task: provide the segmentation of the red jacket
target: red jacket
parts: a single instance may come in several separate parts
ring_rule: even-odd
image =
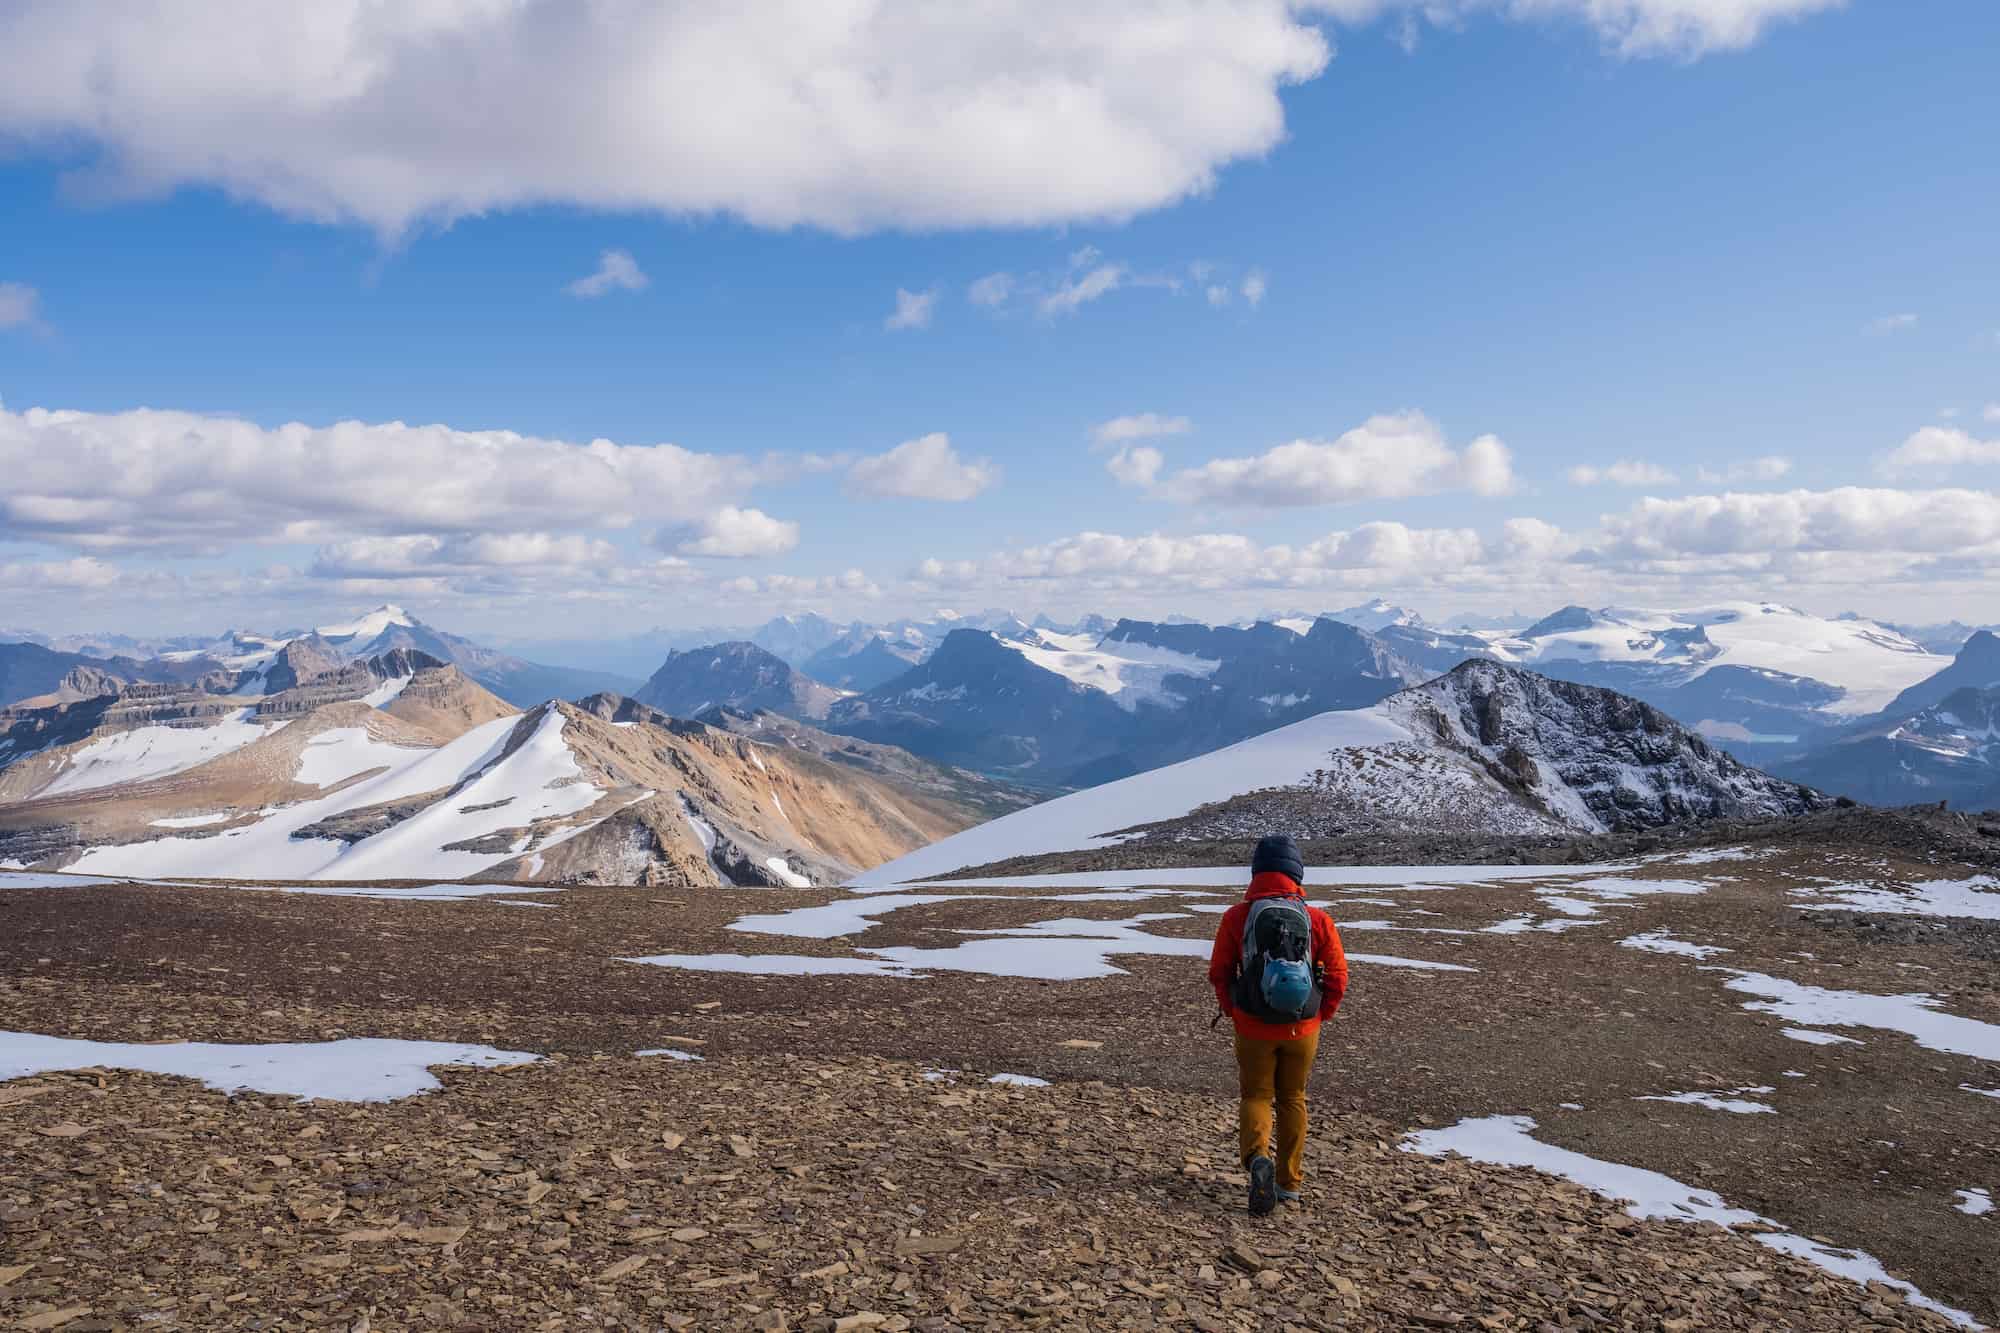
[[[1312,960],[1324,970],[1323,1001],[1317,1016],[1294,1024],[1269,1024],[1235,1009],[1231,992],[1240,959],[1242,935],[1250,903],[1263,898],[1287,896],[1304,897],[1301,887],[1283,872],[1265,872],[1253,876],[1243,901],[1230,907],[1223,916],[1214,943],[1208,975],[1223,1013],[1229,1014],[1239,1035],[1255,1039],[1284,1040],[1305,1036],[1317,1030],[1321,1022],[1333,1016],[1347,989],[1348,967],[1338,931],[1332,919],[1318,907],[1307,908],[1312,922]]]

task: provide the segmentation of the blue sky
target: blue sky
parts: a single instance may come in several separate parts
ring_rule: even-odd
[[[1571,600],[1679,605],[1751,596],[1904,619],[2000,620],[2000,184],[1997,8],[1972,0],[1903,5],[1874,0],[1467,0],[1439,27],[1397,3],[1242,0],[1211,33],[1197,6],[1165,3],[1150,30],[1121,8],[1022,3],[978,31],[857,0],[843,35],[791,4],[759,5],[706,88],[684,62],[705,36],[628,14],[622,35],[547,5],[515,33],[466,0],[465,50],[441,71],[418,34],[366,33],[344,49],[277,19],[189,6],[164,37],[119,6],[26,4],[0,32],[0,368],[0,461],[17,479],[0,500],[0,622],[52,631],[295,623],[389,597],[465,631],[572,637],[808,609],[875,618],[953,605],[1232,617],[1392,595],[1430,612],[1544,610]],[[916,82],[919,93],[804,124],[757,90],[773,33],[804,48],[770,83],[847,71]],[[476,486],[458,468],[466,440],[397,435],[390,422],[533,437],[491,453]],[[268,20],[273,88],[216,93],[247,80],[222,34]],[[1098,443],[1093,428],[1144,414],[1175,429]],[[576,292],[609,251],[644,278]],[[633,454],[601,476],[593,439],[687,452]],[[1052,88],[960,106],[953,87]],[[1000,273],[1012,294],[983,306],[970,285]],[[482,98],[526,100],[539,122]],[[690,128],[654,142],[658,117]]]

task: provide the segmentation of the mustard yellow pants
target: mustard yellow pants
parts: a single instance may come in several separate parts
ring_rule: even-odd
[[[1305,1036],[1288,1040],[1265,1040],[1236,1035],[1235,1040],[1240,1092],[1239,1123],[1239,1154],[1245,1166],[1256,1155],[1274,1155],[1278,1187],[1296,1192],[1302,1183],[1304,1147],[1308,1125],[1306,1090],[1319,1039],[1317,1030]],[[1275,1150],[1272,1154],[1275,1105]]]

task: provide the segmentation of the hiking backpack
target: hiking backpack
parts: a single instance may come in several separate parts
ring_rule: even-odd
[[[1300,896],[1253,899],[1246,914],[1233,995],[1234,1006],[1261,1021],[1276,1024],[1293,1024],[1317,1017],[1323,995],[1312,960],[1313,934],[1310,909]]]

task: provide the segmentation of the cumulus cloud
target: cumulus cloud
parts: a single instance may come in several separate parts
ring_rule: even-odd
[[[1886,476],[1914,471],[1944,469],[1957,466],[2000,463],[2000,440],[1982,441],[1961,428],[1928,426],[1914,432],[1881,461],[1880,469]]]
[[[1252,457],[1220,459],[1161,478],[1150,485],[1158,496],[1187,503],[1247,507],[1289,507],[1401,498],[1458,490],[1491,497],[1510,493],[1514,484],[1510,452],[1496,436],[1482,435],[1460,449],[1453,449],[1438,426],[1419,411],[1376,416],[1331,441],[1297,440]]]
[[[760,577],[743,577],[727,580],[721,586],[721,591],[738,596],[752,596],[770,599],[815,600],[833,596],[872,598],[881,597],[881,588],[860,569],[851,568],[843,572],[821,576],[803,576],[776,574]]]
[[[662,532],[660,541],[671,544],[679,555],[714,558],[753,558],[779,555],[793,550],[799,541],[799,524],[774,518],[757,509],[723,506],[707,516]]]
[[[967,299],[973,304],[989,308],[999,307],[1007,302],[1015,290],[1016,282],[1012,274],[1003,271],[989,274],[972,281],[967,287]]]
[[[358,537],[321,545],[309,572],[314,578],[367,579],[435,578],[494,570],[567,570],[613,566],[618,556],[609,542],[576,534],[518,533],[476,533],[445,536],[421,534]]]
[[[935,290],[912,292],[898,287],[895,296],[895,308],[884,322],[885,329],[892,331],[927,328],[930,324],[937,295]]]
[[[608,249],[601,252],[597,270],[591,274],[567,284],[564,289],[569,294],[580,298],[589,299],[600,297],[614,290],[640,291],[646,288],[650,281],[629,252],[621,249]]]
[[[119,582],[122,574],[117,567],[97,558],[85,556],[64,561],[44,562],[0,562],[0,585],[10,588],[73,591],[87,591],[107,588]]]
[[[98,548],[159,546],[210,547],[232,541],[317,542],[356,535],[623,528],[638,520],[694,517],[751,485],[757,470],[743,458],[697,453],[670,444],[624,445],[601,439],[579,444],[500,431],[463,431],[440,425],[345,422],[319,428],[295,423],[269,429],[233,418],[146,409],[115,413],[0,409],[0,535]]]
[[[28,327],[38,325],[39,293],[33,286],[11,281],[0,283],[0,330]]]
[[[1268,290],[1267,276],[1261,271],[1253,269],[1243,280],[1240,289],[1245,302],[1253,308],[1260,305]]]
[[[1677,478],[1672,471],[1656,464],[1635,460],[1621,460],[1605,466],[1581,465],[1570,469],[1566,475],[1572,484],[1580,486],[1593,486],[1604,484],[1627,487],[1666,485],[1673,483]]]
[[[1868,332],[1879,335],[1901,332],[1915,327],[1919,319],[1918,314],[1905,312],[1883,315],[1871,321],[1866,328]]]
[[[1773,482],[1789,474],[1793,466],[1790,460],[1781,456],[1763,456],[1729,463],[1720,467],[1700,466],[1696,469],[1697,479],[1704,484],[1717,485],[1730,485]]]
[[[1884,488],[1847,487],[1824,491],[1740,493],[1643,500],[1624,514],[1608,517],[1603,526],[1613,554],[1648,556],[1712,556],[1792,552],[1863,553],[1963,553],[1983,551],[2000,558],[2000,494],[1970,490],[1909,491]]]
[[[946,433],[935,432],[903,443],[882,454],[856,460],[849,472],[849,489],[859,495],[881,498],[911,498],[957,502],[971,500],[997,482],[998,468],[988,460],[967,461],[959,456]]]
[[[1156,484],[1165,462],[1162,452],[1150,446],[1138,445],[1126,445],[1119,448],[1106,464],[1106,470],[1122,485],[1142,489],[1151,488]]]
[[[1094,442],[1099,445],[1112,445],[1134,440],[1187,433],[1193,429],[1191,418],[1147,412],[1113,418],[1093,426],[1090,433]]]
[[[1981,415],[1983,420],[1989,423],[2000,423],[2000,403],[1989,403],[1983,409]]]
[[[849,233],[884,227],[1037,226],[1126,218],[1208,190],[1228,163],[1265,155],[1284,138],[1282,87],[1318,76],[1330,59],[1329,41],[1290,0],[1164,0],[1141,11],[1107,0],[940,6],[909,0],[843,6],[804,0],[696,7],[618,0],[581,7],[457,0],[417,5],[335,0],[304,6],[225,0],[193,7],[131,5],[118,0],[29,0],[0,9],[0,134],[98,150],[78,186],[121,196],[200,184],[312,220],[357,220],[386,232],[498,209],[554,202],[608,210],[733,215],[765,227],[813,225]]]

